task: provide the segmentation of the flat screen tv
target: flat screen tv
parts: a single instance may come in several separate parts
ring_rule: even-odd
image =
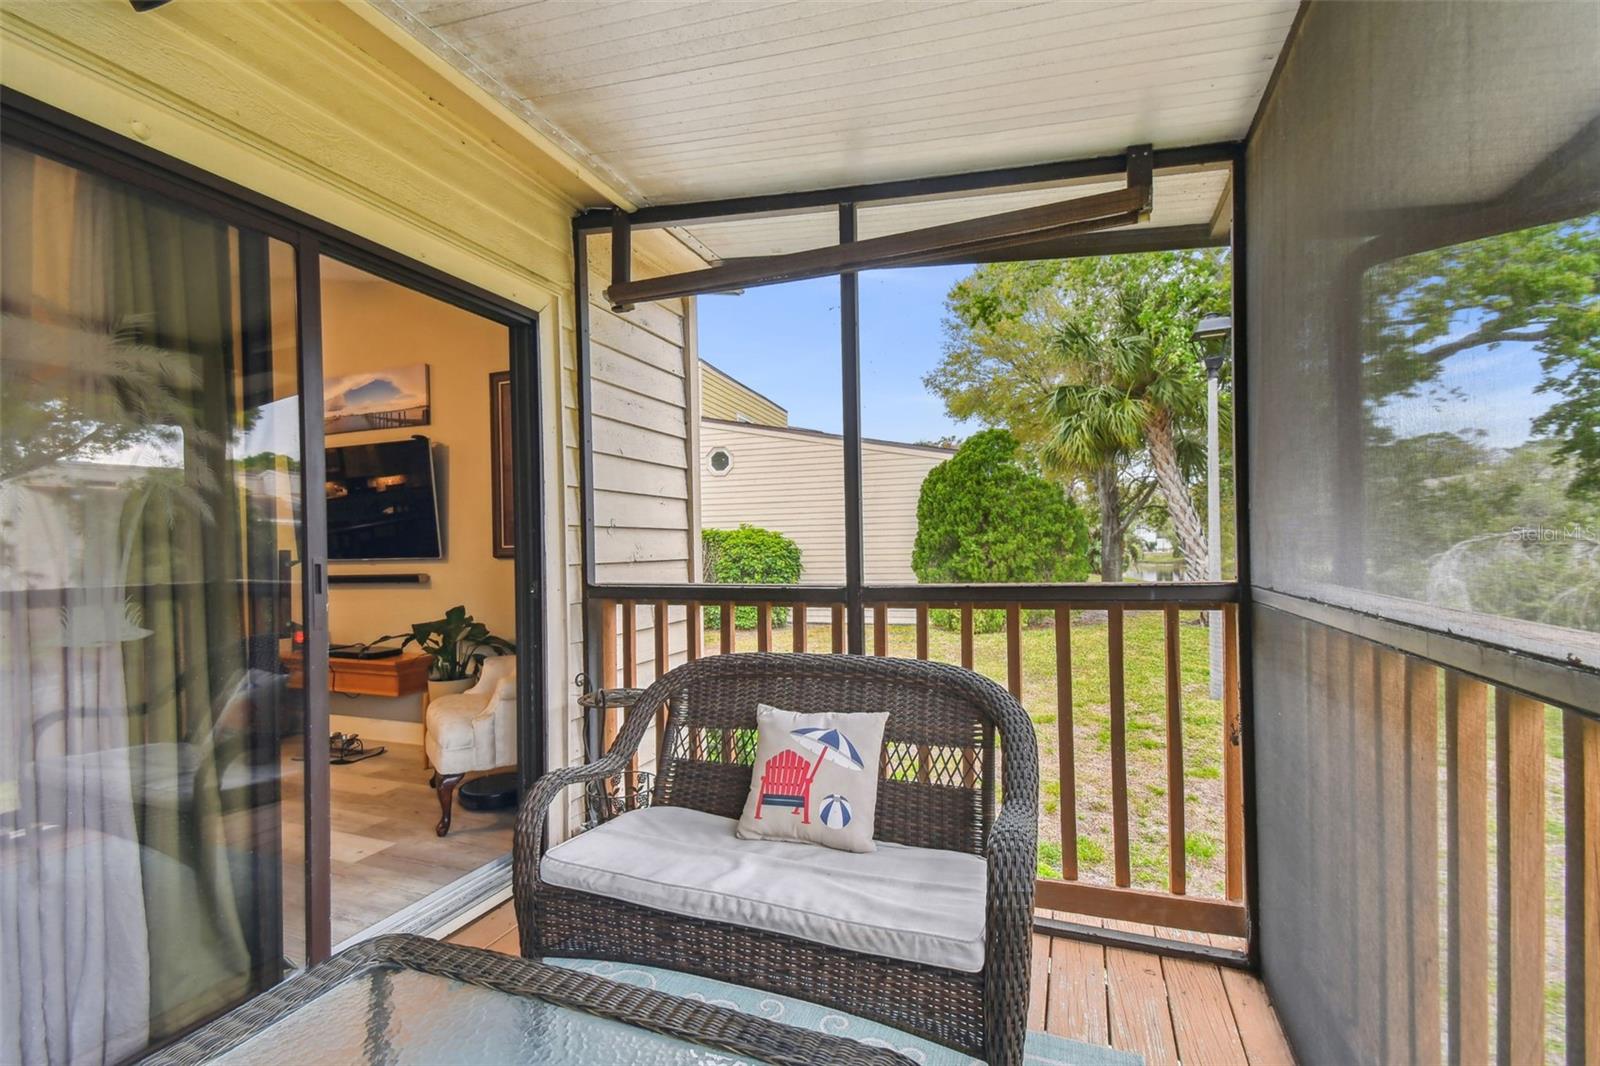
[[[420,434],[405,440],[330,448],[326,454],[326,499],[329,560],[396,560],[439,559],[442,554],[431,441]]]

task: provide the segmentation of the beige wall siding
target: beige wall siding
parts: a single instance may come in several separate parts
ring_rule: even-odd
[[[804,583],[835,584],[845,581],[842,441],[838,436],[706,420],[701,423],[702,524],[708,528],[734,528],[745,523],[779,530],[801,547]],[[867,580],[915,583],[910,563],[916,532],[916,504],[924,476],[951,454],[945,450],[880,442],[863,443],[863,497]],[[711,474],[708,457],[716,448],[727,448],[733,464],[726,474]]]
[[[788,426],[788,415],[785,409],[734,378],[708,363],[701,361],[701,413],[704,418],[752,423],[757,425]]]

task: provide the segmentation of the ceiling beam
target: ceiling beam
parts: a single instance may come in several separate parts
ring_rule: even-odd
[[[1176,251],[1227,246],[1226,236],[1219,240],[1213,234],[1209,223],[1169,226],[1139,226],[1063,236],[982,251],[939,255],[901,266],[936,266],[1078,258],[1161,251]]]
[[[821,189],[643,207],[629,214],[629,223],[636,228],[695,225],[741,217],[768,216],[831,208],[846,203],[863,204],[965,194],[999,189],[1115,177],[1127,173],[1129,158],[1126,152],[1109,155],[952,174]],[[1231,163],[1239,157],[1240,145],[1236,142],[1222,142],[1155,150],[1152,154],[1152,169],[1157,172],[1198,168]],[[578,215],[577,226],[584,231],[608,230],[612,224],[611,208],[590,209]]]
[[[1016,244],[1036,242],[1092,230],[1130,224],[1148,217],[1153,202],[1152,154],[1147,145],[1129,149],[1124,157],[1128,162],[1127,185],[1122,189],[894,234],[791,253],[731,259],[705,269],[635,281],[613,282],[605,293],[613,307],[892,266],[913,264],[933,256],[985,253]]]

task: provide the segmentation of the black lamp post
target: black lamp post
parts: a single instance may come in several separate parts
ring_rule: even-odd
[[[1207,477],[1208,577],[1213,581],[1221,580],[1221,522],[1219,456],[1219,374],[1228,356],[1232,329],[1231,318],[1227,316],[1208,316],[1199,321],[1192,338],[1201,346],[1203,363],[1207,374]],[[1210,621],[1210,673],[1209,694],[1214,700],[1222,696],[1222,627],[1220,614],[1213,612]]]

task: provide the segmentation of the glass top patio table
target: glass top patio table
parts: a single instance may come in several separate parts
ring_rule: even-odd
[[[726,1009],[524,959],[408,935],[390,935],[356,945],[254,999],[146,1060],[156,1064],[314,1062],[416,1064],[680,1064],[755,1062],[807,1064],[819,1062],[902,1066],[910,1060],[890,1050],[779,1024]]]

